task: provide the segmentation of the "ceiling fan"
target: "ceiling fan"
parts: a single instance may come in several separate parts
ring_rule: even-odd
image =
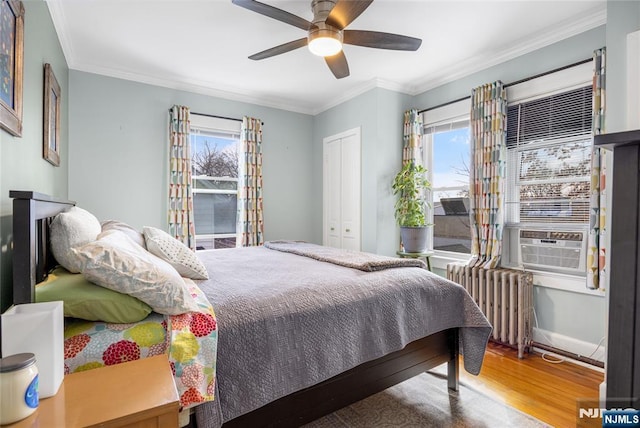
[[[373,48],[393,50],[416,51],[420,46],[422,41],[416,38],[395,34],[372,31],[352,30],[344,29],[372,4],[373,0],[312,0],[311,7],[314,16],[312,22],[285,11],[254,0],[232,0],[232,3],[255,12],[297,27],[308,32],[306,37],[283,44],[252,55],[248,58],[255,60],[260,60],[288,52],[308,45],[310,51],[319,56],[323,56],[325,61],[336,78],[340,79],[349,76],[349,67],[342,48],[342,44],[347,44]]]

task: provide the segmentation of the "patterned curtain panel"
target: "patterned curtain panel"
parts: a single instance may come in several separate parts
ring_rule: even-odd
[[[173,106],[170,112],[169,135],[170,146],[169,207],[168,211],[169,233],[195,251],[195,230],[193,208],[192,181],[192,174],[189,135],[190,125],[189,108],[182,106]]]
[[[587,287],[591,289],[605,288],[605,283],[606,252],[604,235],[606,232],[605,228],[606,214],[606,179],[606,150],[594,146],[592,152],[590,202],[590,224],[587,260]],[[593,62],[594,71],[593,82],[593,135],[604,133],[605,111],[605,48],[594,51]]]
[[[412,161],[417,165],[422,165],[423,161],[422,137],[423,129],[422,118],[417,109],[412,109],[404,112],[403,145],[403,166],[411,161]]]
[[[472,90],[470,122],[471,127],[470,144],[471,148],[470,189],[470,217],[472,240],[472,258],[468,265],[491,268],[499,266],[502,249],[502,240],[504,221],[504,202],[506,159],[506,114],[507,108],[506,91],[501,81],[481,86]]]
[[[239,167],[238,200],[238,216],[236,246],[240,247],[264,245],[263,233],[263,209],[262,186],[262,123],[259,119],[244,117],[241,132],[241,150]]]

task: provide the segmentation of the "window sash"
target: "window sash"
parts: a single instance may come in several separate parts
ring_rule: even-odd
[[[191,126],[190,133],[196,136],[205,136],[234,141],[240,140],[240,123],[235,121],[198,115],[192,115]],[[192,189],[194,196],[199,194],[203,195],[238,195],[237,185],[238,181],[238,177],[213,177],[205,175],[194,175],[192,179]],[[196,244],[199,240],[202,242],[209,242],[211,245],[215,245],[215,239],[236,238],[236,233],[196,233]],[[207,181],[216,182],[209,184],[213,187],[217,185],[225,186],[225,184],[233,188],[218,188],[198,187],[198,184],[202,185],[202,183]],[[212,211],[211,223],[206,225],[205,229],[210,230],[215,226],[214,220],[216,212]]]
[[[470,252],[449,251],[436,248],[437,242],[440,248],[452,245],[457,248],[458,244],[465,245],[460,241],[465,239],[458,235],[460,224],[460,218],[463,217],[463,222],[468,220],[468,215],[456,216],[458,215],[441,215],[435,216],[435,205],[434,201],[439,193],[447,192],[452,194],[447,198],[456,198],[459,191],[470,188],[468,183],[463,185],[451,186],[439,186],[430,188],[427,193],[432,208],[428,212],[428,222],[433,225],[428,230],[428,248],[446,257],[457,258],[461,256],[468,256]],[[433,161],[438,162],[434,157],[435,134],[469,127],[469,116],[464,117],[459,117],[451,118],[449,122],[440,122],[436,124],[424,124],[423,144],[424,150],[424,160],[427,170],[427,178],[433,184]],[[448,230],[446,235],[435,236],[435,232],[438,227],[435,223],[438,219],[443,222],[442,226]],[[464,228],[468,230],[470,240],[470,229]],[[454,225],[454,229],[449,228]],[[446,223],[453,222],[454,224]]]
[[[517,148],[508,149],[507,156],[508,158],[505,209],[506,226],[544,224],[548,225],[559,224],[589,224],[589,203],[591,174],[590,173],[590,159],[584,174],[571,177],[537,177],[527,180],[521,179],[521,166],[520,157],[523,152],[543,148],[552,148],[575,143],[582,144],[582,151],[591,151],[590,144],[592,135],[583,135],[578,137],[558,139],[552,143],[547,142],[529,143]],[[521,195],[527,186],[532,187],[539,186],[543,188],[537,192],[539,196],[523,199]],[[564,189],[566,196],[560,195]]]

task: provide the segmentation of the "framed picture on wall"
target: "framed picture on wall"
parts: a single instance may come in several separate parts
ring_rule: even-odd
[[[24,25],[24,7],[21,1],[9,0],[1,0],[0,5],[0,127],[15,136],[21,137],[22,133],[23,97],[23,47]]]
[[[44,67],[44,100],[43,157],[52,164],[56,166],[60,166],[60,156],[59,152],[60,138],[60,122],[61,90],[50,64],[46,63]]]

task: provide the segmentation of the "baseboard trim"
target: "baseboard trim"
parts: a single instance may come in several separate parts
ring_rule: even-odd
[[[594,360],[602,363],[605,361],[606,349],[605,347],[606,343],[598,347],[598,344],[579,340],[575,338],[538,328],[533,328],[533,341],[541,345],[543,345],[573,354],[577,357],[582,357]],[[548,352],[545,348],[542,352]],[[571,358],[571,356],[563,355],[563,356]]]

